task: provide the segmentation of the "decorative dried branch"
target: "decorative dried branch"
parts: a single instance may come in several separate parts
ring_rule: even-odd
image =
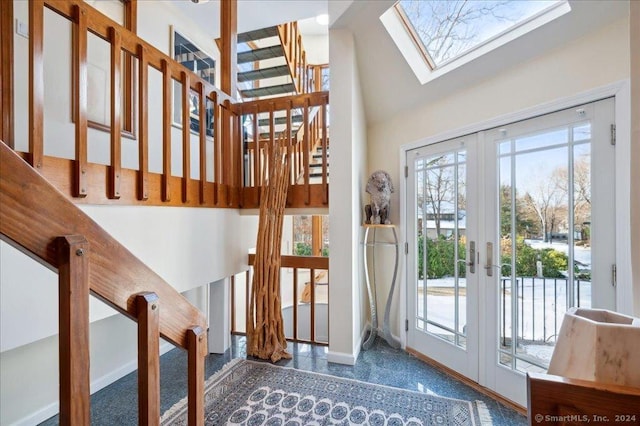
[[[247,355],[270,360],[274,363],[281,359],[290,359],[291,355],[286,351],[287,343],[285,338],[281,306],[280,287],[281,244],[284,212],[289,181],[290,169],[285,140],[280,140],[271,147],[266,165],[263,169],[263,193],[261,199],[258,232],[252,289],[250,300],[249,314],[247,318]]]

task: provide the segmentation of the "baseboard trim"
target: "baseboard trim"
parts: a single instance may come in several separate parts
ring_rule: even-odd
[[[406,351],[417,358],[433,367],[454,378],[484,395],[493,399],[499,403],[527,417],[527,409],[524,407],[477,383],[454,370],[428,357],[414,349],[407,346]]]
[[[123,365],[119,368],[107,374],[92,381],[90,385],[90,393],[93,394],[137,369],[137,359]],[[37,411],[13,423],[13,426],[29,426],[40,423],[59,413],[60,409],[59,400],[43,407]],[[174,348],[173,345],[167,342],[161,342],[160,349],[160,356]]]
[[[340,352],[336,352],[328,351],[327,354],[327,361],[331,363],[335,363],[354,366],[357,358],[357,354],[352,354]]]

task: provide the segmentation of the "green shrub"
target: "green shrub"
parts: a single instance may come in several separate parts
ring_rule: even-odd
[[[455,272],[455,249],[456,245],[454,240],[448,240],[445,236],[441,236],[436,240],[427,239],[427,248],[428,278],[432,279],[453,276]],[[421,234],[418,239],[418,273],[419,279],[424,279],[424,238]],[[466,253],[463,238],[458,243],[458,252],[461,260],[464,260]],[[466,277],[466,269],[464,263],[461,261],[458,265],[458,273],[460,277]]]
[[[542,265],[542,276],[549,278],[561,278],[565,276],[563,272],[568,270],[568,258],[566,254],[551,248],[535,249],[526,244],[523,237],[517,237],[516,242],[516,275],[530,277],[537,276],[537,260],[541,261]],[[501,243],[501,250],[502,254],[501,259],[501,272],[503,276],[507,276],[511,275],[511,239],[504,239]]]
[[[294,255],[299,256],[312,256],[312,249],[311,245],[306,243],[300,242],[295,243]],[[329,247],[322,247],[322,257],[329,257]]]

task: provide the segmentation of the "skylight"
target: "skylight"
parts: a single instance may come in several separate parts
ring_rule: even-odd
[[[422,83],[436,77],[425,77],[430,72],[452,69],[504,44],[570,11],[570,7],[566,0],[400,0],[380,18]],[[429,70],[424,71],[415,69],[419,62],[426,65]],[[416,54],[421,57],[421,61],[416,60]]]

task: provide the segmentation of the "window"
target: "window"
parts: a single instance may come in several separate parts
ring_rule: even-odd
[[[465,63],[533,30],[570,11],[570,7],[566,0],[532,0],[528,1],[508,0],[400,0],[380,18],[421,82],[423,84],[439,75]]]

